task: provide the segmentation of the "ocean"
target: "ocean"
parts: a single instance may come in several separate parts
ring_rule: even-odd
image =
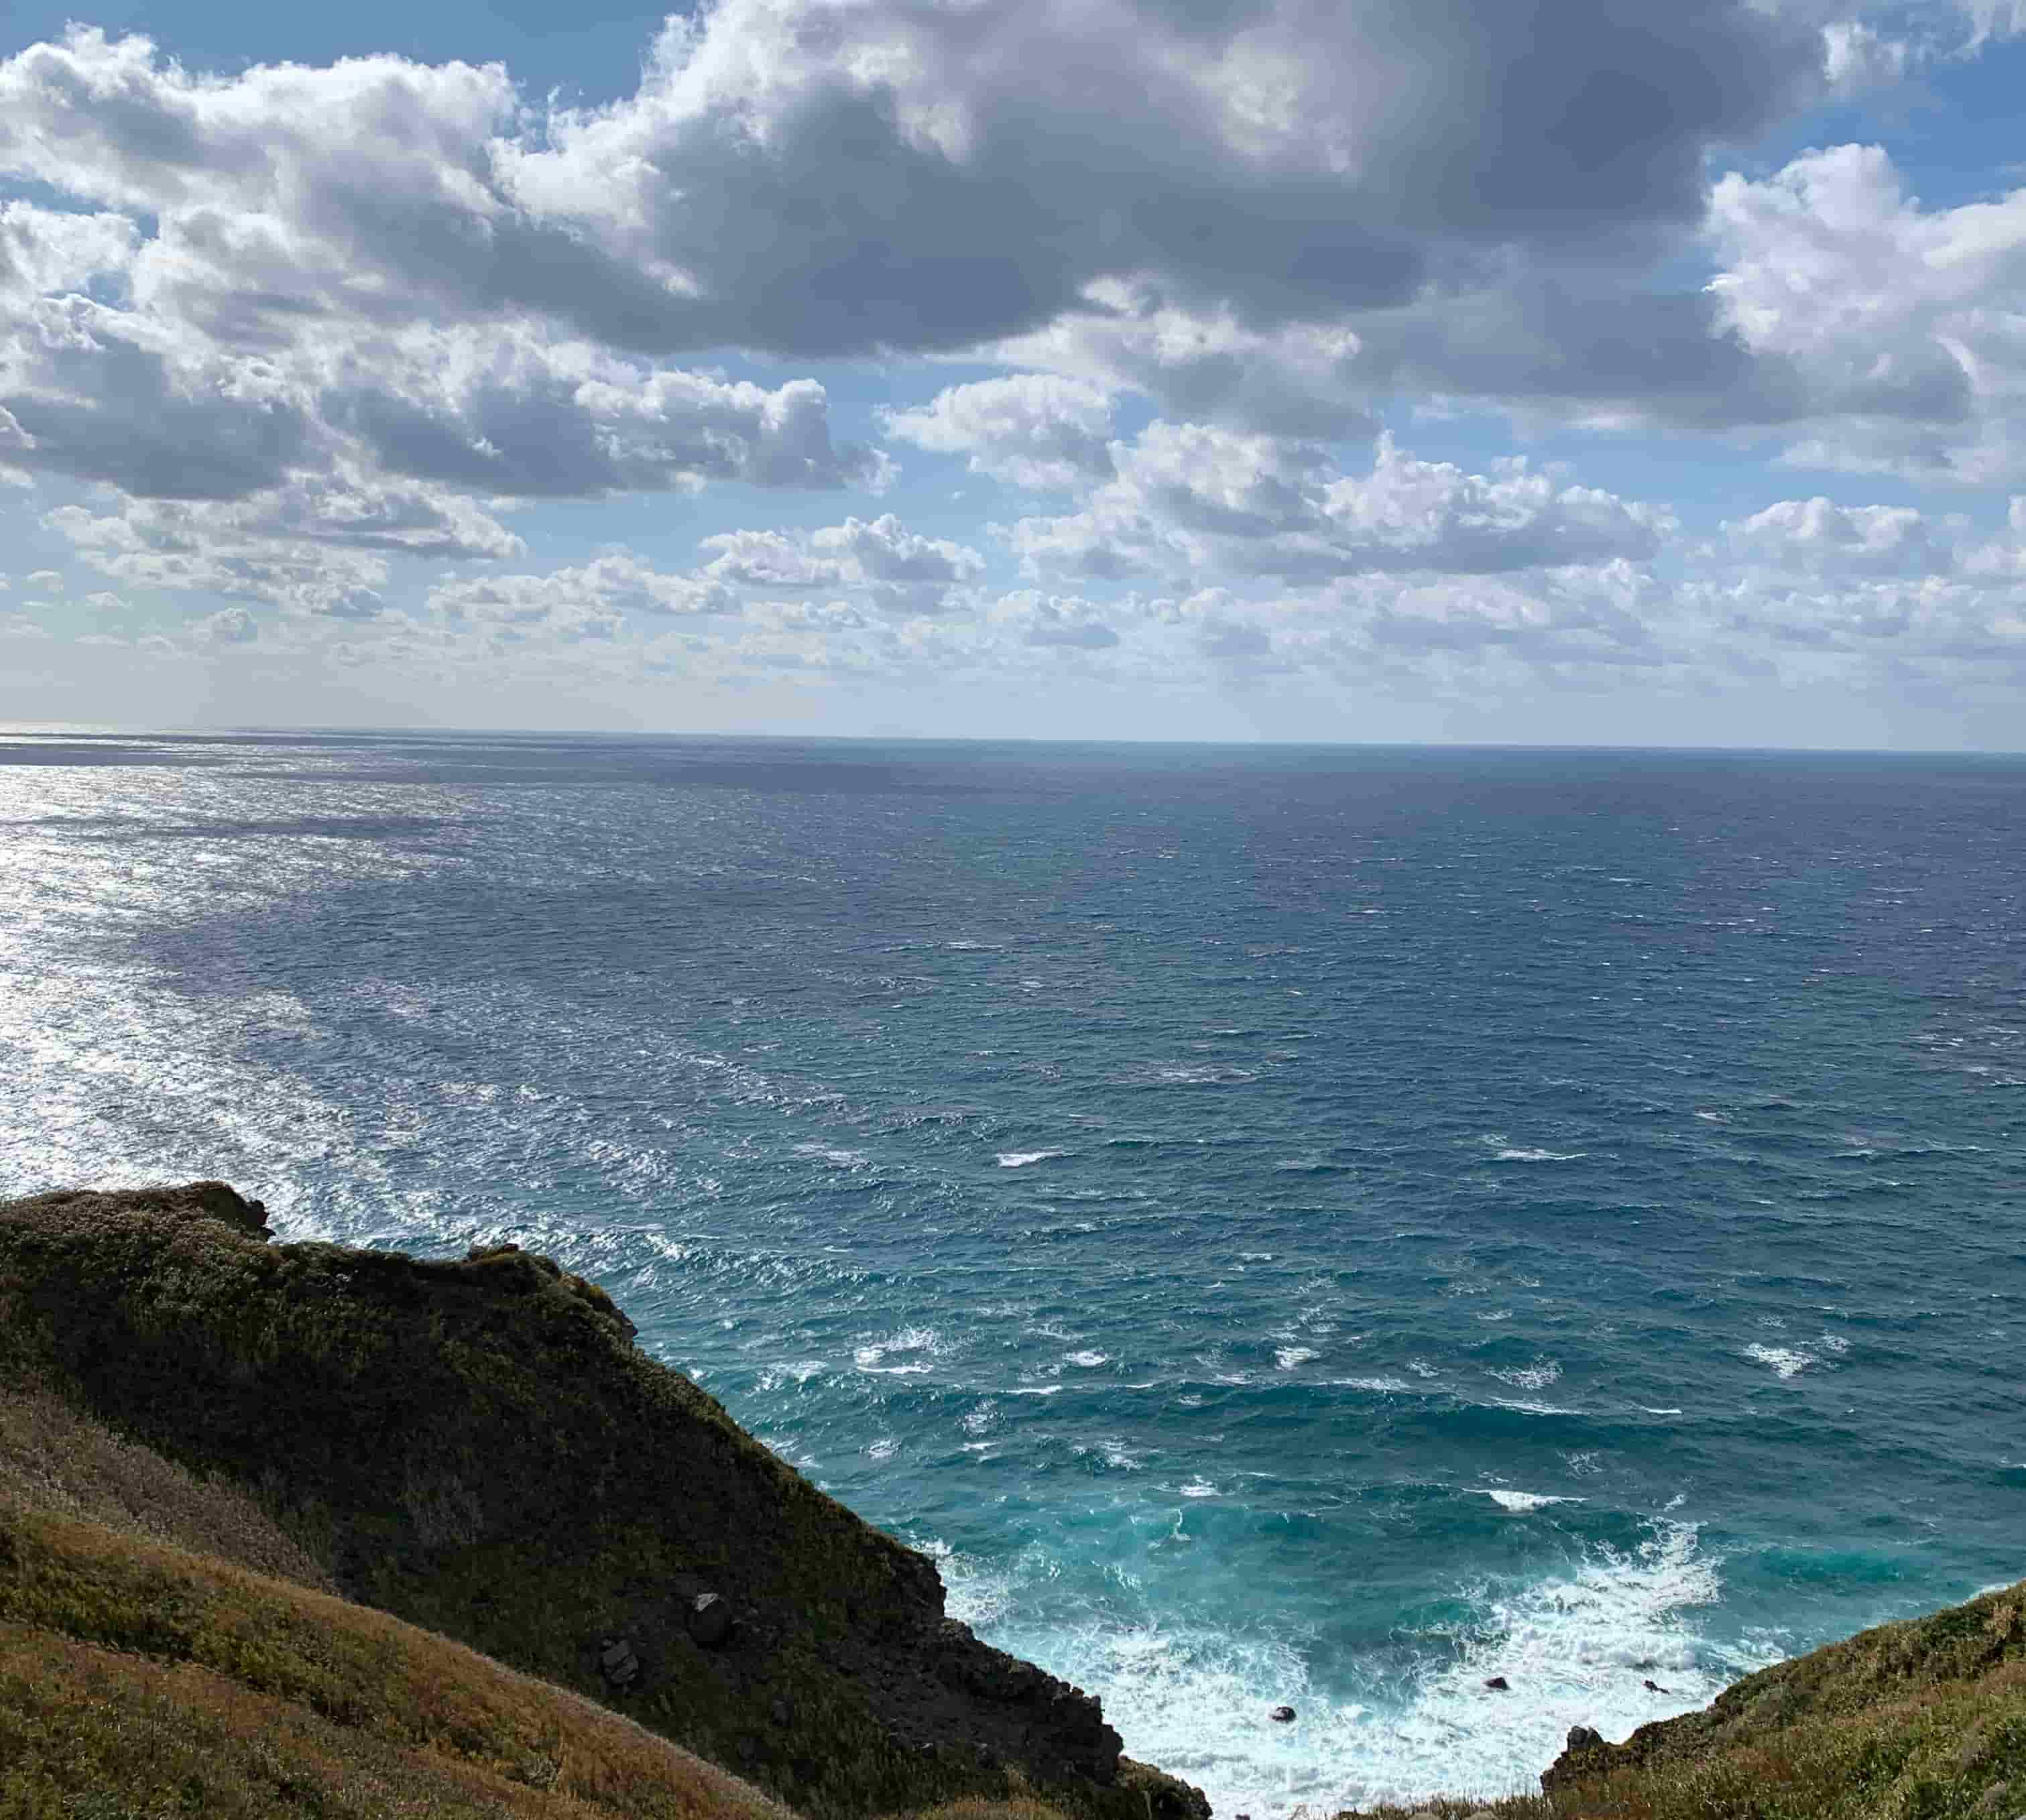
[[[1144,746],[427,735],[14,735],[0,737],[0,1194],[218,1176],[266,1200],[280,1234],[456,1254],[477,1240],[534,1246],[607,1285],[665,1358],[821,1486],[939,1560],[955,1616],[1100,1697],[1128,1747],[1256,1819],[1439,1789],[1495,1795],[1528,1786],[1575,1722],[1619,1737],[1785,1654],[2026,1575],[2026,759],[1721,753]]]

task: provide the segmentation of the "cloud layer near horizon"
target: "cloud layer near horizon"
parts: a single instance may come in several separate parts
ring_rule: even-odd
[[[1742,676],[2003,692],[2026,687],[2026,189],[1925,206],[1884,144],[1834,143],[1759,164],[1752,149],[1816,109],[1900,86],[2026,30],[2019,4],[1850,10],[1747,0],[1368,0],[726,1],[661,31],[635,93],[594,109],[536,99],[538,73],[373,55],[319,68],[274,58],[230,76],[184,68],[167,48],[84,28],[0,60],[0,466],[14,504],[89,574],[105,637],[142,637],[120,614],[166,605],[161,654],[457,674],[549,665],[596,691],[660,680],[705,692],[758,676],[986,682],[1043,692],[1063,673],[1142,692],[1191,677],[1420,695],[1649,687],[1693,695]],[[1472,466],[1417,452],[1415,427],[1459,419],[1703,441],[1738,480],[1738,507],[1690,525],[1674,504],[1496,449]],[[590,555],[548,547],[561,503],[640,512],[658,497],[693,528],[687,563],[620,537]],[[1792,487],[1782,465],[1951,492],[1914,505],[1855,503]],[[873,377],[887,402],[845,435],[834,400]],[[27,635],[30,577],[0,632]]]

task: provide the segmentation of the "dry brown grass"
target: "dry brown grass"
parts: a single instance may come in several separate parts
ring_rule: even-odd
[[[0,1820],[140,1820],[160,1815],[537,1815],[554,1820],[619,1814],[636,1820],[789,1820],[788,1811],[733,1776],[583,1698],[534,1680],[384,1613],[167,1544],[119,1534],[102,1524],[39,1512],[0,1512]]]
[[[330,1593],[337,1590],[327,1572],[242,1487],[229,1479],[201,1477],[141,1444],[122,1439],[39,1384],[0,1383],[0,1511],[36,1511],[97,1521],[123,1533],[170,1542],[269,1575]]]

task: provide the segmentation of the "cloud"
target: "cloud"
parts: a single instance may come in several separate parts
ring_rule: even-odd
[[[1511,461],[1489,477],[1413,458],[1382,437],[1368,476],[1344,476],[1315,445],[1156,421],[1133,445],[1113,444],[1116,477],[1097,487],[1079,512],[1019,521],[1005,536],[1029,570],[1114,580],[1143,576],[1224,575],[1310,582],[1374,571],[1490,572],[1646,558],[1671,521],[1666,514],[1596,489],[1567,485]]]
[[[26,585],[31,588],[53,594],[62,594],[65,588],[64,577],[60,572],[50,569],[42,569],[30,573],[24,578]]]
[[[1089,652],[1112,649],[1121,643],[1119,635],[1110,623],[1106,609],[1080,597],[1048,595],[1030,589],[1005,595],[993,604],[988,616],[989,622],[1012,633],[1020,642],[1030,647]]]
[[[682,573],[658,571],[631,552],[617,552],[544,575],[513,573],[444,582],[430,590],[429,604],[451,620],[492,629],[540,628],[573,636],[612,636],[630,615],[695,620],[749,616],[759,623],[832,629],[871,624],[877,618],[932,616],[975,601],[974,584],[984,567],[982,556],[966,546],[914,534],[890,513],[869,521],[849,517],[842,524],[805,531],[744,530],[716,534],[700,541],[708,560]]]
[[[259,636],[258,624],[253,615],[244,607],[230,607],[199,619],[192,630],[199,643],[215,647],[237,646],[255,643]]]
[[[733,343],[801,356],[956,347],[1033,330],[1078,308],[1094,281],[1149,275],[1185,307],[1228,304],[1251,322],[1306,320],[1408,297],[1476,245],[1563,242],[1693,219],[1709,147],[1755,131],[1821,80],[1818,35],[1735,0],[1691,0],[1657,13],[1641,0],[1577,0],[1550,10],[1382,0],[1354,9],[1283,0],[1207,10],[1096,0],[942,9],[861,0],[845,28],[812,0],[728,0],[664,28],[636,94],[598,110],[531,105],[499,67],[423,66],[390,55],[204,77],[161,57],[148,42],[81,30],[0,62],[0,168],[159,226],[134,270],[137,299],[236,345],[297,339],[310,320],[540,319],[596,344],[653,356]]]
[[[1942,679],[1960,682],[2026,682],[2026,494],[2013,499],[2003,528],[1980,535],[1965,516],[1880,506],[1843,507],[1822,498],[1780,501],[1744,519],[1727,523],[1684,579],[1682,608],[1704,628],[1708,641],[1739,640],[1803,675]]]
[[[510,574],[443,584],[430,591],[430,604],[454,620],[491,628],[543,628],[573,636],[612,636],[628,613],[687,617],[735,613],[739,602],[730,589],[713,580],[658,573],[631,553],[616,553],[543,576]]]
[[[2015,306],[2026,279],[2026,189],[1945,210],[1922,209],[1882,147],[1847,145],[1806,154],[1761,182],[1731,173],[1715,186],[1709,231],[1724,265],[1709,287],[1726,325],[1755,357],[1778,360],[1794,372],[1800,390],[1789,414],[1823,426],[1789,451],[1796,462],[1976,483],[2001,481],[2026,473],[2026,322]]]
[[[116,582],[131,588],[197,593],[270,603],[300,613],[369,617],[380,611],[389,571],[388,556],[370,540],[360,543],[288,532],[285,516],[264,514],[258,500],[249,505],[129,499],[119,510],[97,514],[83,506],[61,507],[44,514],[44,525],[69,539],[87,563]]]
[[[698,576],[747,595],[795,595],[819,591],[852,594],[883,613],[904,616],[935,615],[953,606],[982,573],[985,564],[978,551],[950,540],[929,538],[907,531],[890,512],[868,522],[849,517],[843,524],[806,532],[738,530],[702,539],[701,547],[713,553]]]
[[[1030,372],[946,388],[926,405],[904,410],[883,409],[879,416],[886,434],[926,450],[967,455],[968,469],[1030,489],[1068,489],[1113,472],[1107,442],[1112,415],[1107,389],[1085,380]]]

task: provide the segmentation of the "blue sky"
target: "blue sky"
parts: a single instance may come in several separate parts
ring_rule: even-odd
[[[2019,748],[2026,734],[2026,0],[725,0],[698,13],[527,3],[303,9],[115,0],[89,12],[17,0],[0,38],[0,721],[542,726],[786,732]]]

